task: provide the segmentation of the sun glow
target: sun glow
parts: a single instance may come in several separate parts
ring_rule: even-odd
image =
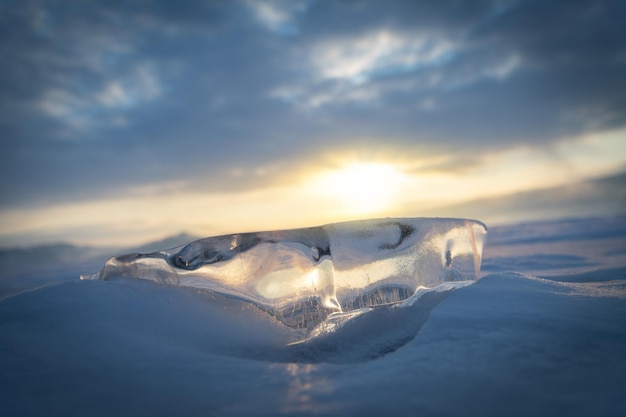
[[[525,208],[501,210],[498,196],[505,202],[514,193],[568,184],[589,178],[623,172],[626,165],[625,129],[608,132],[591,134],[554,144],[551,153],[526,146],[485,154],[471,164],[462,164],[461,169],[447,168],[454,160],[445,155],[416,155],[407,150],[404,154],[374,155],[377,161],[358,159],[369,156],[332,154],[315,163],[298,165],[297,169],[281,170],[286,181],[274,184],[270,181],[250,189],[219,192],[187,187],[184,181],[175,180],[122,188],[117,196],[83,201],[70,201],[56,204],[0,209],[0,247],[13,247],[62,241],[91,246],[131,247],[186,231],[196,236],[213,236],[238,232],[298,228],[369,217],[406,217],[429,216],[473,217],[488,222],[505,222],[528,220],[541,211],[541,202],[536,202],[532,213]],[[622,212],[617,195],[614,200],[600,200],[606,213]],[[579,215],[580,209],[563,207],[561,215]],[[588,213],[599,214],[595,208]],[[256,175],[266,175],[260,169]]]
[[[364,214],[380,212],[391,205],[394,201],[401,184],[405,181],[405,176],[392,165],[380,163],[352,163],[344,167],[321,174],[317,183],[325,198],[329,198],[337,202],[341,210],[351,214]]]

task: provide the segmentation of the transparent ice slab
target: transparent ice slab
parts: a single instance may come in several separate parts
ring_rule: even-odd
[[[110,258],[99,273],[81,276],[82,279],[138,278],[166,284],[197,288],[252,303],[275,318],[281,323],[292,328],[306,330],[306,335],[319,334],[322,329],[332,330],[337,324],[380,306],[400,306],[414,303],[422,293],[439,289],[445,290],[477,280],[479,276],[483,243],[487,231],[484,224],[473,220],[433,218],[386,218],[336,223],[310,228],[235,234],[205,238],[180,246],[147,254],[134,253]]]

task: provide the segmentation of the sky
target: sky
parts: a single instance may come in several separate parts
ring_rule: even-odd
[[[366,217],[420,216],[451,205],[611,175],[626,170],[626,1],[564,1],[313,1],[45,1],[23,0],[0,3],[0,142],[0,247],[61,241],[95,245],[120,245],[143,242],[184,231],[202,236],[245,231],[301,227]]]

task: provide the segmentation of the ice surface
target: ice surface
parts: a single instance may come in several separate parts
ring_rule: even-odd
[[[208,292],[155,284],[144,280],[124,279],[108,281],[76,279],[78,271],[96,270],[104,261],[91,265],[56,264],[45,272],[55,284],[38,288],[44,279],[34,273],[17,276],[8,267],[0,267],[0,290],[17,285],[28,290],[0,299],[0,413],[3,417],[88,415],[93,417],[178,415],[191,416],[483,416],[624,416],[626,409],[626,218],[572,219],[491,227],[481,266],[483,277],[474,284],[448,293],[422,291],[417,303],[401,302],[402,308],[379,307],[350,321],[333,334],[296,346],[284,346],[293,331],[250,303]],[[43,267],[36,258],[14,258],[14,264]]]
[[[291,328],[305,330],[308,335],[320,333],[320,325],[324,322],[323,331],[329,331],[346,321],[379,306],[398,304],[403,301],[408,305],[427,289],[449,290],[452,286],[444,283],[473,281],[478,279],[486,227],[481,222],[459,219],[416,218],[390,219],[386,218],[330,224],[318,227],[288,230],[236,234],[206,238],[171,249],[147,254],[129,254],[109,259],[98,274],[82,276],[83,279],[139,278],[162,283],[203,289],[252,303],[276,318],[281,323]]]

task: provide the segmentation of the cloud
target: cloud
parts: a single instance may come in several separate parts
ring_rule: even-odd
[[[451,58],[455,51],[455,47],[453,43],[444,39],[433,38],[426,35],[406,36],[386,30],[382,30],[356,39],[335,39],[314,47],[312,58],[313,64],[317,67],[322,78],[346,80],[354,84],[361,84],[381,76],[387,76],[411,71],[420,68],[439,65]]]
[[[387,154],[415,159],[444,157],[450,165],[479,163],[479,156],[522,146],[544,147],[581,134],[626,126],[626,63],[622,47],[626,34],[619,3],[607,1],[510,1],[458,2],[433,1],[343,2],[169,2],[163,1],[86,3],[74,0],[56,4],[27,0],[1,8],[0,47],[4,63],[0,79],[1,207],[115,196],[153,184],[178,184],[207,193],[255,189],[287,180],[302,167],[323,165],[325,156],[332,153]]]
[[[384,102],[385,105],[393,105],[394,95],[407,91],[415,95],[440,93],[486,80],[504,81],[523,67],[523,61],[519,54],[511,52],[492,54],[486,52],[491,46],[487,44],[479,48],[462,39],[456,40],[417,31],[401,32],[385,29],[358,36],[321,41],[310,48],[308,64],[317,70],[306,79],[298,79],[295,85],[283,85],[269,92],[269,96],[295,104],[299,108],[308,110],[327,105],[338,105],[366,103],[370,105],[391,95],[391,100]],[[435,109],[433,96],[420,99],[422,109]]]
[[[43,92],[39,102],[39,107],[44,114],[58,121],[60,128],[57,136],[71,138],[88,134],[90,129],[109,127],[127,126],[128,122],[124,116],[124,112],[143,105],[158,98],[161,94],[162,88],[158,80],[150,69],[140,65],[137,69],[116,79],[111,79],[103,83],[97,83],[89,88],[74,88],[70,83],[63,88],[55,86]]]
[[[297,24],[297,16],[307,11],[310,1],[292,0],[250,0],[246,2],[253,15],[259,23],[269,30],[281,35],[291,36],[299,34],[299,28]]]
[[[139,105],[144,101],[152,100],[158,98],[161,94],[162,89],[158,80],[152,71],[144,67],[139,67],[132,76],[123,81],[115,80],[109,82],[101,91],[96,94],[96,99],[101,105],[111,108],[125,108]]]

